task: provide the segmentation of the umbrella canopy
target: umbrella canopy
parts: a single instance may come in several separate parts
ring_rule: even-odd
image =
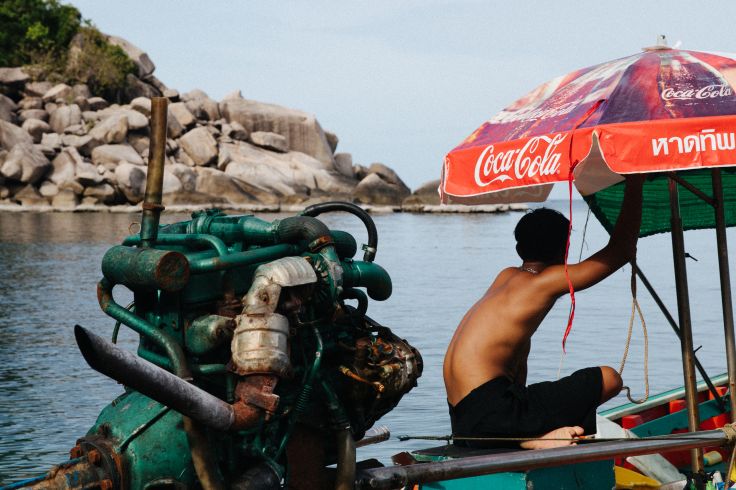
[[[471,204],[545,201],[554,183],[574,179],[575,185],[605,226],[610,227],[615,221],[623,194],[622,175],[630,173],[659,173],[675,171],[708,195],[710,191],[710,168],[733,166],[736,162],[736,55],[679,50],[658,46],[637,54],[576,71],[543,84],[482,125],[445,157],[440,192],[443,201]],[[646,185],[642,235],[670,230],[666,178],[652,178]],[[696,197],[684,194],[681,204],[685,229],[713,226],[713,211]],[[736,173],[725,167],[723,175],[728,225],[736,225]]]

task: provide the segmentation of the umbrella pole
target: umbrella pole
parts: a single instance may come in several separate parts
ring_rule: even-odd
[[[721,169],[712,169],[712,182],[715,212],[717,247],[721,293],[727,362],[730,406],[731,412],[731,419],[733,422],[736,415],[736,375],[736,343],[734,335],[734,324],[728,256],[726,230],[721,173]]]
[[[697,390],[694,363],[693,341],[685,258],[683,227],[679,207],[679,199],[677,182],[670,177],[668,181],[671,215],[671,231],[679,321],[681,332],[681,347],[684,379],[685,395],[688,413],[688,431],[697,432],[699,425],[699,417],[697,399]],[[703,473],[703,449],[693,449],[691,452],[692,460],[691,470],[695,474]]]

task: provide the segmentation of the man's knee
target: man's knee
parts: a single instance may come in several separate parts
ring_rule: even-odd
[[[614,369],[608,366],[600,366],[602,377],[602,402],[614,397],[621,391],[623,385],[623,381],[619,373]]]

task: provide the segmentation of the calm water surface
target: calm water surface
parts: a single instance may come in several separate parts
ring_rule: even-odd
[[[109,338],[114,323],[100,311],[95,294],[102,256],[109,246],[120,242],[138,215],[112,214],[60,214],[0,213],[0,484],[34,475],[67,458],[68,451],[94,422],[99,411],[122,391],[119,385],[88,368],[77,349],[71,329],[77,322]],[[388,463],[392,454],[431,445],[420,441],[400,442],[394,437],[400,434],[437,435],[450,433],[441,372],[442,356],[455,327],[467,309],[478,299],[501,268],[520,263],[514,252],[512,231],[520,213],[492,215],[427,215],[391,214],[374,216],[379,232],[379,248],[376,261],[388,270],[394,282],[394,294],[387,302],[370,302],[369,315],[407,339],[422,352],[426,369],[418,385],[381,423],[391,427],[392,440],[359,451],[359,457],[376,457]],[[618,367],[623,351],[630,308],[629,273],[628,267],[592,289],[577,294],[577,312],[561,374],[565,375],[584,366],[606,364]],[[692,314],[698,355],[709,374],[725,372],[725,363],[714,231],[686,232],[686,248],[698,261],[688,261]],[[649,331],[649,376],[652,393],[683,384],[678,340],[642,286],[641,302]],[[561,342],[570,301],[561,299],[535,335],[529,362],[529,383],[556,378],[561,358]],[[639,263],[672,312],[676,311],[669,234],[642,239],[639,245]],[[644,390],[642,333],[637,325],[623,379],[639,397]],[[361,223],[351,215],[325,215],[328,226],[352,232],[361,243],[366,239]],[[592,217],[585,236],[584,255],[589,255],[605,244],[608,236]],[[575,203],[572,254],[576,258],[581,246],[586,209],[583,203]],[[138,338],[124,328],[120,344],[133,349]],[[185,220],[188,216],[168,214],[165,222]],[[118,303],[127,304],[130,296],[116,291]],[[736,234],[728,232],[732,252],[736,247]],[[625,402],[621,396],[607,404],[611,406]],[[548,203],[563,211],[566,202]],[[263,219],[273,220],[277,215],[261,215]]]

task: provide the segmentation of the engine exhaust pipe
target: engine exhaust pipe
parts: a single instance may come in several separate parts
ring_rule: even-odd
[[[160,215],[164,208],[162,202],[166,139],[168,99],[164,97],[154,97],[151,99],[150,140],[148,171],[144,199],[142,205],[142,214],[140,234],[141,246],[150,247],[155,243],[158,233]]]
[[[75,325],[75,336],[79,349],[87,362],[93,369],[157,401],[200,423],[217,430],[226,431],[234,427],[236,416],[233,406],[159,367],[127,351],[120,349],[110,342],[92,333],[83,327]]]

